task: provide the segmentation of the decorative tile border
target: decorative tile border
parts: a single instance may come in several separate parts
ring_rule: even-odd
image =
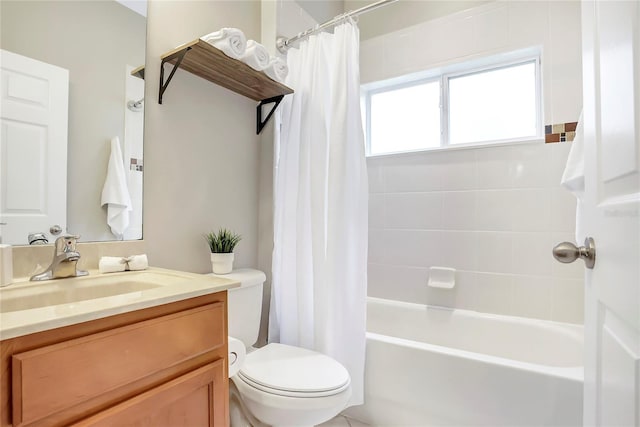
[[[575,132],[578,122],[567,122],[569,123],[554,124],[545,126],[545,143],[553,143],[569,141],[573,141],[575,137]]]
[[[142,159],[130,158],[130,170],[137,171],[143,171],[143,161]]]

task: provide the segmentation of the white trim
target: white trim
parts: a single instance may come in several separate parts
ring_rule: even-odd
[[[366,157],[373,157],[404,153],[411,153],[456,148],[463,148],[485,146],[506,145],[510,142],[528,141],[544,139],[541,61],[541,50],[538,46],[519,50],[456,63],[382,81],[373,82],[362,85],[362,95],[365,99],[366,117],[365,129],[366,141]],[[502,69],[526,64],[531,62],[535,63],[536,135],[530,135],[520,138],[497,141],[480,141],[469,143],[451,145],[450,140],[449,81],[453,78]],[[371,96],[377,94],[433,82],[440,81],[440,147],[433,147],[416,150],[371,154]]]
[[[513,139],[497,141],[489,141],[485,143],[474,143],[451,145],[432,148],[428,148],[417,150],[392,152],[388,153],[372,154],[367,154],[367,159],[379,159],[384,158],[399,157],[407,155],[426,154],[434,152],[466,150],[471,149],[479,149],[514,146],[524,145],[543,144],[545,143],[544,138],[524,138],[522,139]]]

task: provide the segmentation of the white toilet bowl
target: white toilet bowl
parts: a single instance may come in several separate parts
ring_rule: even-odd
[[[345,368],[333,359],[319,353],[300,348],[274,343],[248,354],[243,367],[238,374],[231,378],[238,392],[244,408],[254,417],[267,425],[276,426],[313,426],[329,420],[343,410],[351,395],[350,378]]]
[[[228,290],[228,334],[243,342],[248,353],[238,373],[231,378],[230,391],[230,411],[231,427],[261,427],[266,426],[289,427],[313,426],[329,420],[343,410],[351,396],[350,377],[348,371],[336,360],[314,351],[276,343],[269,344],[259,349],[252,349],[258,335],[262,302],[262,288],[266,277],[262,272],[250,269],[241,269],[221,277],[239,281],[242,286]]]

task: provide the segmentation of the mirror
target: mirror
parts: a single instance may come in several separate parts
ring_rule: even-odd
[[[146,1],[106,0],[82,1],[43,1],[1,0],[0,5],[0,38],[2,77],[0,89],[2,124],[0,160],[0,224],[1,243],[28,244],[29,233],[42,233],[51,244],[56,237],[56,225],[60,226],[60,232],[81,235],[81,241],[129,240],[142,238],[142,201],[144,90],[143,73],[131,74],[145,62],[146,27]],[[107,168],[112,169],[117,162],[111,141],[116,138],[123,159],[118,178],[110,182],[117,196],[108,201],[128,204],[131,208],[121,208],[117,217],[102,204]]]

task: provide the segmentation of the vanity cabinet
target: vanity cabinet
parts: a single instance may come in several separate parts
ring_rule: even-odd
[[[216,293],[11,339],[0,342],[1,356],[1,426],[48,426],[67,425],[90,426],[223,426],[228,424],[227,307],[226,291]]]

